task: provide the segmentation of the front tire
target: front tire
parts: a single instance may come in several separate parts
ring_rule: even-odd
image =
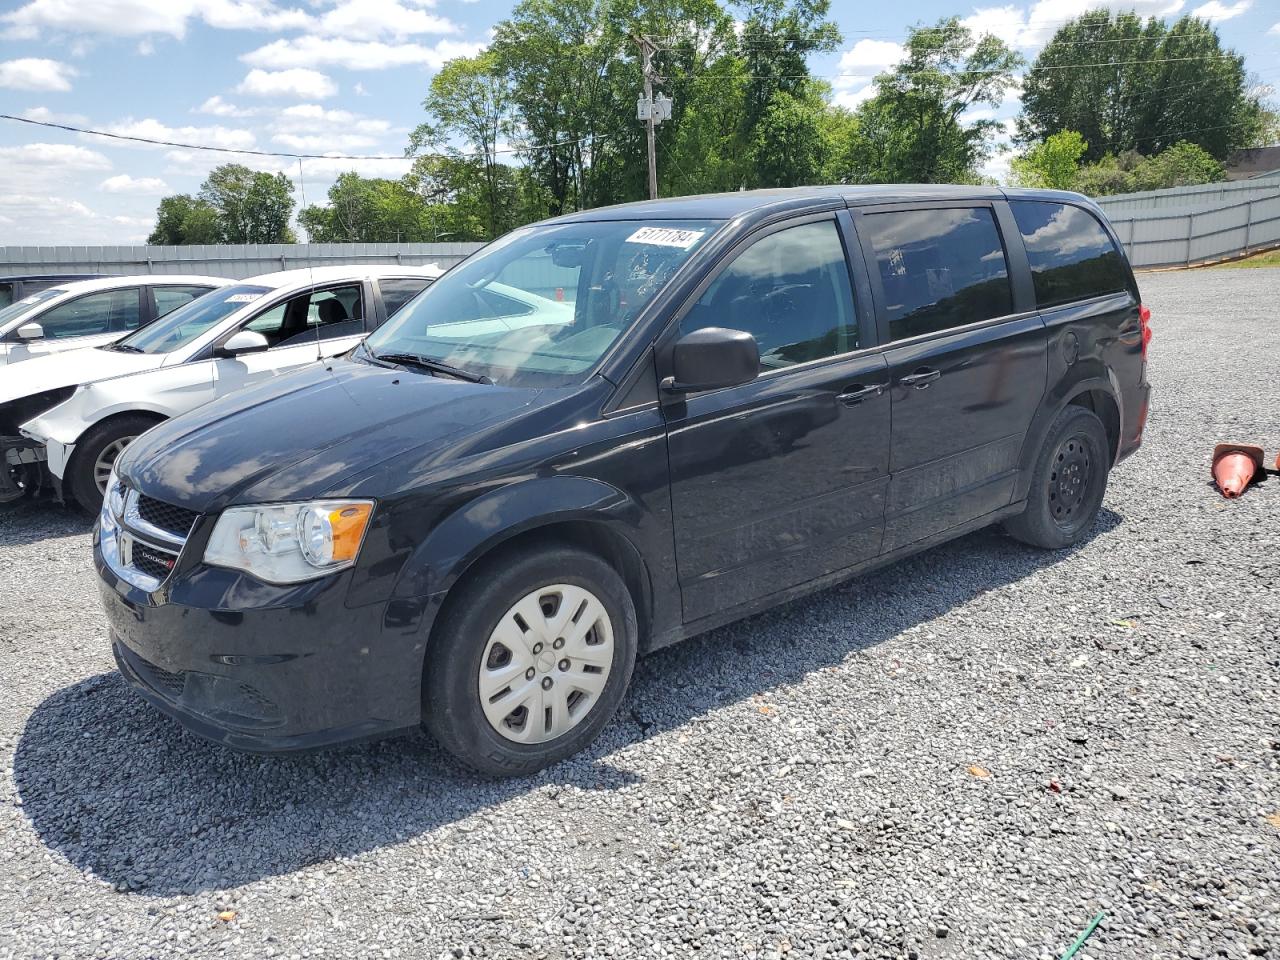
[[[1107,432],[1099,418],[1085,406],[1069,405],[1054,420],[1037,455],[1024,513],[1005,521],[1006,533],[1025,543],[1046,549],[1061,549],[1076,543],[1093,527],[1102,503],[1111,464]]]
[[[599,557],[570,547],[530,548],[502,555],[470,572],[455,589],[430,642],[424,667],[423,724],[444,748],[467,767],[489,776],[527,776],[576,753],[593,741],[621,703],[633,671],[638,642],[637,619],[630,593],[616,571]]]
[[[100,509],[105,492],[105,485],[115,460],[134,439],[157,424],[158,420],[144,415],[130,414],[105,421],[86,432],[77,444],[67,468],[66,485],[72,497],[81,508],[90,513],[95,513]]]

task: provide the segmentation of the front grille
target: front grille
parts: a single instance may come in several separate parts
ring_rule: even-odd
[[[143,541],[135,539],[133,543],[132,552],[133,566],[143,573],[160,581],[166,580],[172,571],[177,559],[175,555],[155,548]]]
[[[170,504],[139,493],[137,506],[139,516],[146,522],[179,538],[186,538],[199,515],[198,512]]]
[[[174,698],[180,698],[184,691],[187,677],[186,672],[170,672],[134,654],[134,665],[138,673],[148,684],[158,691],[165,693]]]

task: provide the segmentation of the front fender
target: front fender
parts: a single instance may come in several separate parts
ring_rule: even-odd
[[[636,546],[648,511],[638,500],[613,485],[597,479],[565,475],[536,477],[511,483],[470,501],[441,521],[409,557],[402,570],[393,595],[398,598],[411,598],[446,592],[475,561],[505,541],[533,529],[567,521],[601,522]]]

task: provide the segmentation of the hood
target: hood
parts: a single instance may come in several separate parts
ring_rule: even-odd
[[[316,364],[214,402],[155,427],[130,445],[116,465],[120,475],[153,497],[206,513],[236,502],[280,502],[342,494],[342,481],[355,473],[410,450],[441,445],[455,436],[512,416],[538,399],[540,391],[485,385],[342,360],[326,365]]]
[[[84,348],[25,360],[16,364],[6,365],[0,378],[0,404],[34,394],[158,368],[164,359],[163,355],[150,355],[95,348]]]

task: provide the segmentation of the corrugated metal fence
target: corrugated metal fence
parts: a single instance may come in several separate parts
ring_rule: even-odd
[[[1280,246],[1280,176],[1280,172],[1244,181],[1161,190],[1099,198],[1098,203],[1111,219],[1135,267],[1162,267],[1205,263]],[[363,263],[451,266],[482,246],[477,243],[369,243],[88,247],[48,247],[14,246],[0,248],[0,276],[29,273],[202,274],[240,278],[297,267]]]
[[[316,244],[201,245],[181,246],[59,246],[53,247],[19,246],[0,247],[0,276],[45,273],[158,274],[192,274],[222,276],[236,279],[294,268],[348,264],[399,264],[415,266],[434,263],[446,269],[481,247],[480,243],[402,243]]]
[[[1113,224],[1135,267],[1187,266],[1237,257],[1280,246],[1280,172],[1244,181],[1178,188],[1099,198],[1098,202]]]

